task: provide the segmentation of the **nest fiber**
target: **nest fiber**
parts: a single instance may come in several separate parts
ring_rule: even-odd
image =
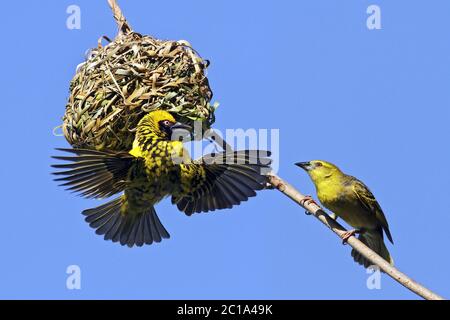
[[[171,112],[178,121],[191,125],[195,121],[202,121],[204,129],[208,129],[214,122],[214,106],[210,104],[212,92],[205,74],[207,64],[192,48],[186,41],[165,41],[142,35],[135,32],[120,35],[106,46],[100,46],[92,51],[89,59],[78,67],[77,72],[70,84],[70,94],[63,121],[63,134],[72,146],[92,149],[127,150],[131,149],[134,138],[134,130],[141,117],[151,110],[162,109]]]

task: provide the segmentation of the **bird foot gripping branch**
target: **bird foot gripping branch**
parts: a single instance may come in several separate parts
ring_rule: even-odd
[[[306,195],[304,199],[301,201],[301,205],[304,207],[313,204],[317,206],[319,206],[318,205],[314,199],[313,199],[311,195]],[[310,211],[306,210],[305,213],[307,215],[311,215],[312,213]]]
[[[352,230],[347,231],[343,233],[341,237],[342,239],[342,244],[347,244],[349,238],[361,232],[361,231],[356,229],[352,229]]]

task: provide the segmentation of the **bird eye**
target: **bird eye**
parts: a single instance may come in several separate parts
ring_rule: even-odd
[[[322,163],[318,162],[314,165],[317,167],[321,167],[324,165]]]
[[[163,123],[164,126],[170,126],[171,124],[172,123],[168,120],[164,120]]]

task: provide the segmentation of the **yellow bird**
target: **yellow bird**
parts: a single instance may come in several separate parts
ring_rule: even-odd
[[[390,263],[393,264],[393,260],[389,252],[384,243],[383,236],[383,231],[392,244],[393,242],[388,223],[380,206],[372,193],[364,183],[354,177],[344,174],[338,167],[331,163],[319,160],[295,163],[307,172],[315,185],[318,197],[321,203],[338,217],[340,217],[355,229],[347,232],[344,237],[344,244],[354,233],[359,233],[359,239],[370,248]],[[370,261],[366,260],[361,254],[352,249],[352,256],[356,262],[367,267],[371,265]]]
[[[178,209],[188,215],[198,212],[204,212],[230,208],[256,195],[256,191],[264,188],[267,178],[262,172],[270,167],[269,151],[247,150],[225,153],[211,154],[193,162],[182,142],[173,138],[178,129],[190,130],[190,127],[176,122],[173,116],[165,111],[153,111],[144,116],[138,124],[132,150],[128,152],[117,152],[82,149],[57,149],[75,155],[69,156],[57,156],[52,158],[70,162],[52,166],[63,171],[53,173],[61,177],[54,180],[64,181],[63,186],[88,198],[107,198],[123,191],[121,196],[98,207],[83,211],[87,221],[97,234],[104,235],[104,240],[111,240],[130,247],[159,242],[164,238],[169,238],[169,234],[161,223],[153,206],[167,196],[172,195],[172,203],[177,205]]]

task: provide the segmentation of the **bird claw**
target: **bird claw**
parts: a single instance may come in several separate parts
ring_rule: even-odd
[[[345,245],[347,244],[348,240],[351,236],[353,236],[358,233],[360,233],[360,230],[354,229],[352,230],[346,231],[342,236],[342,244]]]
[[[318,205],[315,201],[310,195],[306,195],[300,202],[300,203],[303,207],[307,205],[314,204],[318,206]],[[311,215],[312,213],[308,211],[305,211],[306,216],[307,215]]]
[[[304,206],[312,204],[316,204],[314,205],[319,206],[315,201],[310,195],[308,195],[304,197],[300,202],[301,205]]]

